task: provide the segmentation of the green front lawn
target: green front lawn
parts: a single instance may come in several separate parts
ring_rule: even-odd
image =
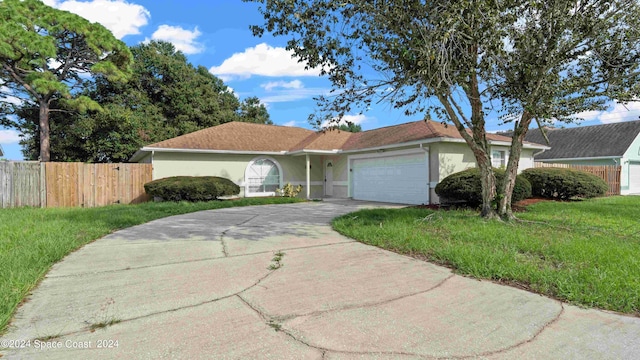
[[[48,209],[32,208],[0,209],[0,334],[3,333],[13,313],[19,304],[44,276],[53,264],[59,261],[66,255],[82,246],[114,231],[168,216],[198,211],[240,206],[290,203],[302,201],[290,198],[248,198],[232,201],[216,201],[195,203],[179,202],[146,203],[137,205],[118,205],[87,209],[80,208]]]
[[[341,233],[364,243],[401,253],[411,255],[453,268],[457,273],[518,286],[575,304],[640,315],[640,196],[619,196],[576,202],[543,202],[530,205],[526,212],[517,214],[522,222],[504,223],[482,220],[476,212],[466,210],[436,211],[415,208],[363,210],[337,218],[333,222],[334,228]]]

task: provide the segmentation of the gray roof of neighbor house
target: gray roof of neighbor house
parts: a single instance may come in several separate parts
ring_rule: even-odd
[[[568,128],[547,128],[546,131],[551,149],[536,155],[535,160],[567,159],[607,157],[622,157],[640,132],[640,121],[631,121],[618,123]],[[530,129],[525,137],[526,141],[542,144],[547,144],[540,129]]]
[[[231,122],[201,130],[149,145],[136,152],[130,161],[136,161],[141,158],[142,152],[151,151],[174,151],[178,150],[209,151],[256,152],[274,152],[287,153],[323,151],[349,151],[388,146],[430,139],[453,139],[463,141],[461,136],[453,126],[444,125],[438,122],[420,120],[356,133],[336,130],[314,131],[301,128],[238,122]],[[487,139],[491,141],[509,143],[511,138],[496,134],[487,134]],[[530,147],[543,149],[547,147],[539,144],[526,143]]]

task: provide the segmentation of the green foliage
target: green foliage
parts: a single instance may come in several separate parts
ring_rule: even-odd
[[[301,192],[303,188],[300,184],[296,187],[295,187],[289,183],[288,183],[281,189],[276,189],[276,195],[284,197],[297,197],[300,192]]]
[[[605,181],[597,176],[586,172],[564,168],[533,168],[523,171],[522,176],[526,177],[531,184],[533,196],[562,199],[583,198],[591,198],[605,195],[609,187]]]
[[[125,162],[143,146],[187,133],[235,120],[270,124],[269,115],[263,104],[256,98],[249,98],[241,103],[223,82],[201,66],[196,67],[187,62],[187,58],[170,43],[151,41],[150,43],[137,45],[131,48],[134,60],[132,67],[131,81],[125,84],[112,82],[99,75],[94,81],[84,83],[82,94],[101,105],[102,111],[97,112],[90,108],[86,114],[75,112],[63,101],[52,101],[52,108],[62,110],[51,114],[52,161]],[[25,159],[37,159],[39,140],[37,135],[38,109],[34,104],[26,104],[18,110],[19,120],[15,125],[28,136],[21,142]]]
[[[351,122],[347,124],[342,124],[337,128],[342,131],[347,131],[353,133],[361,132],[362,130],[362,128],[360,124],[351,123]]]
[[[274,123],[270,120],[270,116],[264,104],[262,104],[258,98],[254,96],[245,99],[240,105],[239,112],[239,121],[256,123],[263,124],[267,124],[271,125]]]
[[[0,312],[0,335],[4,332],[11,317],[17,307],[47,273],[51,266],[82,246],[117,230],[140,224],[163,217],[205,210],[255,205],[296,203],[302,200],[297,199],[268,197],[270,198],[246,198],[232,201],[188,202],[151,202],[135,205],[118,205],[96,208],[22,208],[0,209],[0,271]]]
[[[125,81],[128,77],[131,54],[127,46],[116,38],[100,24],[92,23],[78,15],[49,7],[37,0],[5,0],[0,3],[0,78],[2,82],[0,89],[0,125],[22,129],[10,116],[17,111],[14,98],[28,101],[31,105],[43,110],[35,128],[39,130],[39,122],[43,124],[40,135],[45,141],[40,147],[40,156],[44,162],[50,159],[48,143],[48,110],[52,101],[66,101],[66,106],[75,110],[100,109],[99,105],[88,98],[73,99],[77,94],[73,89],[82,84],[81,74],[99,74],[112,81]]]
[[[219,197],[237,195],[240,193],[240,187],[228,179],[214,176],[193,177],[185,176],[172,177],[155,180],[144,185],[145,192],[152,196],[161,198],[166,201],[204,201],[215,200]]]
[[[435,192],[439,196],[442,203],[453,202],[464,202],[470,206],[476,207],[482,203],[480,174],[478,168],[471,168],[448,176],[441,181],[436,185]],[[512,195],[512,202],[516,202],[531,197],[532,193],[532,186],[526,178],[519,174],[516,178],[515,186]],[[497,187],[500,188],[504,181],[505,175],[505,171],[500,169],[494,169],[496,179]]]

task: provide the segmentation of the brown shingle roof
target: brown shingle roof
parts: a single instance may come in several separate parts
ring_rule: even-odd
[[[343,149],[344,145],[350,138],[354,134],[347,131],[332,130],[321,132],[317,132],[311,135],[295,146],[290,149],[290,151],[309,150],[328,150]]]
[[[450,125],[445,125],[438,122],[421,120],[413,122],[381,128],[354,134],[344,146],[343,150],[352,150],[370,148],[393,144],[397,144],[426,139],[439,138],[449,138],[462,139],[462,137],[454,126]],[[494,141],[505,141],[510,142],[512,138],[494,134],[487,134],[487,139]]]
[[[243,151],[257,151],[272,152],[310,150],[357,150],[435,138],[451,138],[458,139],[462,138],[455,127],[444,125],[438,122],[421,120],[357,133],[352,133],[345,131],[332,130],[323,132],[316,132],[301,128],[238,122],[231,122],[201,130],[157,143],[149,145],[150,148]],[[495,134],[487,134],[487,140],[511,142],[511,138]]]
[[[159,148],[184,149],[213,150],[250,151],[257,151],[274,152],[287,151],[315,132],[301,128],[238,122],[229,122],[224,124],[208,128],[149,145],[148,147]]]

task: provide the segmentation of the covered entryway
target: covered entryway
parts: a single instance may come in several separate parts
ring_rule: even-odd
[[[362,200],[408,204],[429,204],[429,177],[428,154],[425,149],[382,153],[355,155],[349,157],[351,177],[351,195],[353,199]]]
[[[631,163],[630,165],[629,163],[629,193],[632,194],[640,194],[640,164]]]

